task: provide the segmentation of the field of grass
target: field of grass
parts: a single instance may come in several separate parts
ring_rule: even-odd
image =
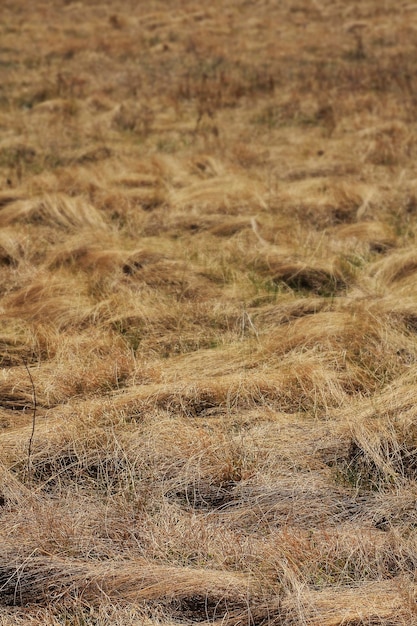
[[[116,0],[1,0],[0,17],[0,626],[176,626],[199,623],[220,626],[397,626],[417,623],[417,4],[387,0],[215,0],[211,3]]]

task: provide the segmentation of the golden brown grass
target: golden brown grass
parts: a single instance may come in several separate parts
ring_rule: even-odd
[[[175,626],[197,623],[225,626],[395,626],[417,624],[416,591],[417,551],[417,388],[417,251],[415,8],[409,3],[362,1],[217,2],[203,7],[194,1],[137,3],[126,0],[95,2],[4,0],[0,10],[0,404],[0,625],[95,626]]]

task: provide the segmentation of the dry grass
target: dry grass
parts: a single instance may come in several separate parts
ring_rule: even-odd
[[[203,7],[192,0],[167,3],[36,1],[3,1],[1,9],[0,166],[0,625],[95,626],[175,626],[197,623],[225,626],[396,626],[417,624],[416,591],[417,552],[417,336],[417,238],[415,7],[406,3],[349,0],[332,2],[220,2]]]

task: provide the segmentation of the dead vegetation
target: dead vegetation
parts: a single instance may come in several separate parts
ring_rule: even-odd
[[[220,626],[396,626],[417,624],[416,592],[417,548],[417,270],[416,101],[415,39],[417,12],[410,3],[342,1],[223,2],[203,7],[192,0],[180,3],[87,2],[3,1],[1,9],[0,166],[0,624],[64,626],[177,626],[195,623]]]

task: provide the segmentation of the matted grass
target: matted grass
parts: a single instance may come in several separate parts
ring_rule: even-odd
[[[416,624],[417,516],[417,272],[416,97],[415,40],[417,12],[413,4],[364,0],[252,2],[220,0],[204,7],[192,0],[175,2],[3,0],[0,10],[0,447],[0,625],[95,626],[177,626],[196,623],[224,626],[395,626]]]

